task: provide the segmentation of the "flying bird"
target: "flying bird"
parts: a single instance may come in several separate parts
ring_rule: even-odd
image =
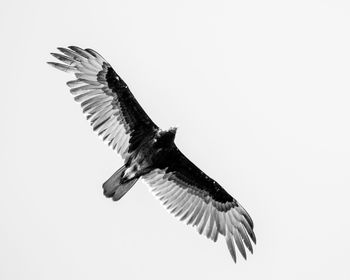
[[[144,179],[170,212],[180,219],[195,227],[199,233],[216,242],[219,234],[224,236],[230,253],[236,263],[236,248],[246,260],[246,248],[253,254],[252,240],[256,244],[256,239],[253,229],[253,221],[245,209],[228,192],[191,162],[177,147],[174,142],[176,131],[176,127],[165,130],[160,129],[149,117],[137,101],[127,85],[102,56],[92,49],[84,49],[74,46],[66,48],[58,48],[59,53],[50,53],[62,63],[52,62],[47,63],[61,71],[74,73],[75,79],[67,82],[75,101],[79,102],[92,127],[104,141],[124,159],[124,165],[115,172],[103,185],[104,195],[117,201],[127,193],[140,178]]]

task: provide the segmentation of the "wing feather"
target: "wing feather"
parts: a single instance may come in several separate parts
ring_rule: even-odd
[[[196,202],[196,206],[195,210],[192,210],[194,211],[190,213],[190,217],[187,222],[188,226],[189,224],[193,224],[198,216],[201,210],[203,205],[203,201],[199,198],[197,198]]]
[[[211,238],[213,230],[214,230],[215,216],[215,211],[213,211],[213,207],[211,203],[209,210],[210,215],[209,219],[209,223],[207,228],[206,233],[207,238]]]
[[[207,223],[208,219],[210,215],[210,207],[204,207],[203,210],[202,218],[201,218],[199,222],[200,222],[199,226],[198,227],[198,231],[201,235],[203,233]]]
[[[194,213],[194,210],[198,203],[197,197],[193,196],[192,195],[189,199],[189,203],[187,208],[185,212],[181,217],[180,220],[183,221],[187,219],[190,214]]]
[[[75,100],[80,103],[84,113],[89,120],[93,128],[102,138],[105,141],[125,159],[136,149],[144,138],[155,133],[158,129],[139,104],[123,80],[117,74],[106,60],[102,56],[92,49],[84,49],[75,46],[71,46],[67,48],[57,48],[61,53],[50,53],[61,63],[51,62],[47,62],[52,66],[64,72],[74,72],[76,79],[66,82]]]
[[[219,232],[215,223],[214,224],[211,237],[210,238],[215,242],[216,242],[218,238]]]
[[[226,243],[228,247],[230,253],[234,261],[236,262],[236,254],[234,242],[232,239],[232,237],[231,233],[228,233],[226,236]]]
[[[155,194],[163,203],[169,211],[181,220],[197,228],[198,232],[204,235],[215,242],[220,234],[224,236],[230,253],[234,261],[236,261],[236,247],[241,254],[246,259],[247,256],[245,247],[253,254],[252,240],[256,244],[256,240],[253,228],[253,222],[246,210],[216,182],[210,178],[201,171],[182,154],[179,150],[174,148],[166,157],[166,161],[159,163],[156,169],[143,177]]]

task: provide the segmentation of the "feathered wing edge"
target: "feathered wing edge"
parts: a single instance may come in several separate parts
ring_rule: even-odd
[[[102,56],[92,49],[83,49],[75,46],[71,46],[67,48],[57,48],[61,53],[50,53],[61,62],[48,62],[48,64],[61,71],[74,73],[76,79],[68,82],[67,85],[71,88],[70,91],[74,97],[75,101],[81,104],[83,111],[93,128],[103,140],[121,155],[124,159],[128,157],[128,150],[130,145],[131,133],[138,134],[130,129],[130,125],[124,115],[126,110],[122,106],[118,96],[118,92],[109,87],[108,75],[108,71],[112,71],[113,77],[113,82],[119,83],[126,88],[127,88],[123,81],[119,78],[106,60]],[[133,95],[129,92],[123,94],[131,97]]]
[[[256,244],[256,238],[253,229],[253,222],[249,215],[243,207],[236,202],[220,203],[212,199],[209,195],[205,194],[200,190],[196,190],[192,187],[175,181],[170,179],[171,175],[160,169],[156,169],[142,178],[150,185],[152,191],[162,202],[169,212],[173,214],[181,220],[192,226],[196,227],[199,233],[216,242],[219,234],[224,235],[230,254],[236,263],[236,247],[245,259],[247,258],[245,247],[253,254],[253,248],[251,240]]]

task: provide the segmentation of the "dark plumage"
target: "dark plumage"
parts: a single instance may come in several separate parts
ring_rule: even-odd
[[[104,194],[114,200],[120,200],[141,177],[145,180],[167,208],[182,220],[186,220],[188,224],[195,226],[200,234],[204,234],[213,241],[217,240],[219,234],[225,236],[226,242],[232,257],[236,261],[236,246],[245,259],[246,257],[245,247],[253,253],[252,242],[257,242],[253,230],[253,221],[243,207],[215,181],[209,177],[181,153],[174,143],[177,128],[172,128],[166,131],[160,129],[148,116],[139,104],[123,80],[118,75],[104,58],[92,49],[83,49],[74,46],[67,48],[58,48],[61,53],[52,53],[52,55],[64,64],[49,62],[53,67],[66,72],[74,72],[76,79],[67,83],[76,101],[80,103],[83,110],[95,131],[115,150],[124,158],[125,165],[116,171],[103,185]]]

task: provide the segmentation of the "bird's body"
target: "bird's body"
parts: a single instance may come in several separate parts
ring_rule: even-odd
[[[122,175],[121,179],[121,183],[125,183],[131,180],[140,178],[141,176],[145,175],[155,169],[162,166],[164,161],[168,156],[170,150],[175,149],[175,144],[174,142],[176,130],[171,129],[167,131],[162,131],[160,130],[150,133],[134,152],[132,152],[125,162],[125,170]]]
[[[126,84],[116,73],[107,61],[100,55],[92,49],[82,49],[76,46],[68,48],[59,48],[62,54],[56,53],[51,54],[65,64],[49,62],[49,64],[62,71],[75,73],[76,79],[67,83],[76,101],[80,103],[83,110],[95,131],[116,151],[124,158],[124,165],[120,168],[103,184],[104,194],[114,200],[118,200],[125,195],[140,178],[144,179],[167,208],[176,216],[197,228],[198,232],[205,235],[214,241],[218,239],[219,234],[225,236],[226,242],[232,257],[236,261],[236,247],[246,259],[246,248],[253,253],[251,241],[256,242],[252,220],[244,208],[214,180],[209,177],[187,158],[177,147],[174,141],[177,129],[161,130],[148,116],[136,100]]]

